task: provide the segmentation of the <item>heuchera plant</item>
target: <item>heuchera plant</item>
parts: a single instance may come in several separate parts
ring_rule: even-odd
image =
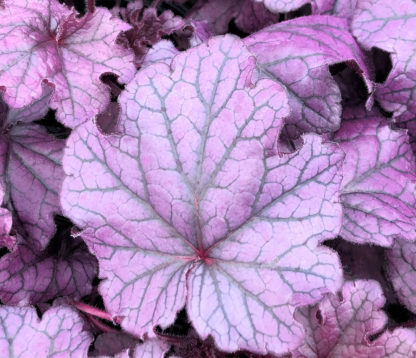
[[[416,174],[415,170],[416,6],[413,0],[388,1],[382,0],[235,0],[221,1],[139,0],[102,2],[62,0],[1,0],[0,5],[0,347],[1,357],[112,357],[116,358],[289,357],[297,358],[416,357]]]

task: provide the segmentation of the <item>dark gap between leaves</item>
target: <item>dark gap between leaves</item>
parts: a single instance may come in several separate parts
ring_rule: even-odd
[[[66,127],[56,120],[55,111],[51,109],[47,112],[47,114],[41,119],[33,122],[39,124],[45,127],[48,132],[53,135],[57,138],[60,139],[64,139],[68,138],[71,132],[71,129]]]

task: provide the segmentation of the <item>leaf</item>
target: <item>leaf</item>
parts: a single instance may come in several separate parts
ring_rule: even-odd
[[[64,306],[54,307],[48,310],[43,316],[41,320],[38,319],[35,309],[31,307],[20,307],[0,306],[0,352],[8,352],[9,357],[31,358],[36,357],[51,357],[49,358],[62,357],[65,353],[65,357],[78,358],[87,357],[88,348],[92,340],[91,334],[83,330],[83,322],[76,312],[69,308]]]
[[[53,220],[54,215],[60,213],[59,194],[64,175],[61,165],[61,160],[65,144],[65,140],[58,140],[39,125],[31,124],[15,125],[9,129],[4,128],[0,134],[0,178],[1,184],[5,189],[6,196],[5,201],[15,217],[15,225],[21,225],[33,249],[39,251],[45,248],[55,231],[55,226]]]
[[[106,278],[99,286],[106,307],[113,316],[123,316],[122,327],[133,334],[154,336],[153,327],[158,325],[163,328],[173,323],[176,314],[185,304],[191,321],[203,340],[210,334],[220,349],[230,351],[245,349],[262,353],[283,353],[299,344],[303,334],[293,319],[293,305],[316,302],[324,292],[337,290],[342,280],[338,258],[331,250],[316,246],[323,240],[338,235],[341,222],[341,207],[338,202],[339,172],[343,155],[336,145],[323,143],[316,135],[305,136],[305,146],[298,152],[282,158],[274,155],[277,137],[288,108],[284,89],[274,81],[264,80],[253,83],[257,77],[253,57],[236,37],[226,35],[177,55],[171,65],[157,64],[141,69],[118,100],[122,109],[119,136],[104,136],[91,124],[86,123],[74,130],[68,140],[63,166],[67,176],[63,185],[62,204],[65,214],[82,230],[84,239],[99,261],[101,278]]]
[[[332,294],[315,306],[302,308],[297,311],[296,317],[304,326],[306,330],[306,339],[303,345],[294,352],[293,358],[345,358],[350,357],[361,358],[388,358],[405,358],[413,356],[416,352],[415,346],[416,342],[416,336],[414,330],[398,328],[393,331],[385,331],[384,327],[387,321],[387,317],[381,309],[385,301],[382,290],[376,281],[366,280],[358,280],[345,283],[342,289],[342,298]],[[369,340],[374,333],[379,336],[373,340]]]
[[[94,350],[88,355],[91,357],[112,356],[116,356],[116,358],[119,353],[123,358],[123,353],[130,349],[132,349],[138,344],[138,340],[122,332],[112,333],[114,332],[107,332],[99,335],[94,342]],[[129,352],[125,353],[126,358],[130,358]]]
[[[126,8],[119,8],[122,19],[133,27],[125,32],[120,39],[127,46],[133,49],[135,56],[134,62],[138,69],[143,65],[143,61],[150,48],[161,40],[163,36],[171,35],[176,31],[181,29],[185,23],[181,17],[175,16],[171,10],[163,11],[159,16],[155,7],[143,8],[142,0],[138,1],[137,0],[129,3]]]
[[[387,51],[391,54],[392,68],[385,82],[377,88],[376,97],[384,109],[393,113],[397,122],[402,123],[403,127],[409,129],[413,148],[415,152],[416,130],[416,94],[415,90],[416,82],[416,61],[415,57],[416,51],[414,44],[416,37],[414,30],[416,26],[416,3],[411,0],[400,0],[393,3],[386,0],[378,0],[366,1],[360,0],[352,22],[352,30],[354,35],[363,47],[367,49],[374,47]]]
[[[225,1],[219,0],[210,0],[203,3],[192,15],[192,19],[195,21],[207,22],[211,31],[214,35],[225,34],[228,30],[229,23],[234,19],[236,26],[246,33],[250,33],[277,22],[279,21],[279,16],[271,13],[259,2],[251,0],[229,0]]]
[[[348,120],[344,121],[341,128],[334,137],[346,154],[341,195],[341,199],[344,209],[343,227],[340,234],[344,239],[357,243],[368,243],[383,246],[391,246],[395,238],[414,240],[416,232],[416,224],[415,162],[406,131],[402,130],[393,130],[381,116],[368,114],[362,118],[359,113],[351,109]]]
[[[416,287],[415,283],[416,271],[416,245],[414,242],[410,242],[403,240],[396,240],[396,241],[391,249],[387,250],[386,254],[387,260],[387,272],[395,291],[399,299],[408,309],[414,313],[416,313]]]
[[[246,44],[256,57],[264,71],[264,76],[273,78],[285,85],[288,92],[291,113],[287,120],[290,137],[297,137],[301,133],[308,132],[325,133],[337,130],[340,124],[341,108],[341,96],[339,88],[328,70],[329,65],[341,62],[346,62],[356,70],[363,78],[369,93],[372,93],[372,83],[367,69],[366,58],[349,32],[347,20],[331,16],[306,16],[271,26],[248,37],[244,40]]]
[[[134,76],[133,56],[130,51],[115,44],[119,32],[128,30],[130,27],[119,19],[113,18],[107,9],[97,8],[94,13],[87,13],[83,18],[78,18],[77,13],[54,0],[38,0],[29,2],[25,0],[4,0],[4,7],[0,12],[0,84],[5,102],[13,108],[21,108],[42,97],[42,83],[47,82],[53,85],[54,91],[50,104],[52,108],[57,110],[57,118],[66,126],[73,127],[79,123],[93,117],[105,109],[109,101],[109,90],[100,80],[100,76],[105,73],[115,73],[124,84]]]
[[[88,251],[80,238],[74,239],[67,237],[58,237],[65,243],[60,245],[66,246],[59,255],[51,255],[46,252],[41,254],[37,253],[29,246],[23,243],[17,246],[15,251],[2,257],[0,261],[0,299],[4,304],[13,305],[24,305],[45,302],[58,296],[68,296],[74,299],[79,299],[91,292],[93,279],[97,274],[97,266],[95,258]]]

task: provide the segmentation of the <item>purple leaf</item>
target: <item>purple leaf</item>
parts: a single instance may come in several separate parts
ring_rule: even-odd
[[[120,125],[121,136],[104,136],[89,122],[75,129],[68,140],[64,166],[67,176],[63,184],[62,203],[64,211],[83,232],[83,238],[99,260],[101,277],[106,279],[99,285],[106,307],[113,316],[123,316],[122,328],[139,335],[154,336],[153,327],[159,325],[163,328],[173,323],[176,313],[186,304],[189,317],[202,340],[211,334],[220,349],[228,351],[246,349],[261,353],[283,353],[301,343],[302,332],[293,320],[294,305],[316,302],[324,292],[338,290],[342,279],[338,258],[331,250],[317,246],[321,241],[338,235],[341,222],[341,207],[338,202],[339,176],[343,155],[335,144],[323,144],[317,135],[305,136],[303,149],[285,157],[273,156],[283,117],[288,114],[287,101],[283,88],[273,80],[255,81],[258,77],[253,57],[236,37],[228,36],[215,38],[175,57],[171,65],[157,64],[141,69],[119,99],[122,110]]]
[[[83,330],[83,324],[82,320],[75,311],[66,306],[54,307],[47,311],[40,321],[34,308],[30,307],[20,307],[0,306],[0,351],[4,353],[8,351],[9,357],[31,358],[36,357],[45,357],[56,358],[60,357],[77,358],[87,357],[88,348],[92,340],[90,334]]]
[[[390,52],[393,67],[384,83],[376,90],[376,98],[385,110],[393,112],[397,122],[402,122],[404,127],[408,129],[413,143],[413,148],[415,152],[416,128],[416,69],[415,48],[416,34],[414,30],[416,26],[416,3],[411,0],[400,0],[393,2],[385,0],[377,0],[367,1],[359,0],[357,9],[352,24],[352,29],[359,42],[367,49],[374,47]]]
[[[340,234],[344,239],[358,243],[369,243],[384,246],[391,246],[395,237],[414,240],[416,232],[416,223],[415,160],[410,147],[406,130],[392,130],[388,123],[380,116],[369,115],[360,118],[360,114],[351,110],[349,114],[350,118],[344,121],[341,128],[334,137],[346,154],[341,195],[341,199],[344,209],[343,227]]]
[[[135,58],[134,62],[137,68],[141,67],[144,58],[149,50],[149,48],[159,42],[163,36],[170,35],[184,26],[184,20],[180,17],[175,15],[170,11],[165,11],[158,15],[156,8],[152,7],[148,8],[143,8],[142,0],[138,1],[138,0],[128,3],[127,8],[120,8],[120,15],[127,23],[131,24],[133,28],[125,32],[122,36],[120,40],[134,50]]]
[[[138,344],[138,340],[129,335],[122,332],[115,333],[111,332],[101,334],[97,337],[94,343],[94,348],[93,352],[88,356],[92,357],[105,356],[105,355],[112,356],[122,355],[126,350],[132,349]],[[126,358],[130,357],[127,351]]]
[[[99,79],[103,73],[113,73],[119,76],[119,80],[124,83],[131,79],[134,74],[133,57],[130,51],[114,44],[119,32],[128,30],[130,27],[119,19],[113,18],[107,9],[97,8],[94,13],[88,13],[82,18],[77,18],[77,13],[54,0],[39,0],[35,1],[19,0],[4,0],[4,7],[0,12],[0,88],[4,91],[3,98],[12,108],[21,108],[42,97],[42,83],[47,82],[54,86],[54,92],[50,104],[52,108],[57,110],[57,117],[65,125],[71,127],[96,115],[105,109],[109,101],[109,90]]]
[[[90,293],[92,287],[91,283],[97,272],[96,260],[88,251],[80,238],[74,239],[67,237],[62,237],[67,247],[58,255],[38,254],[25,244],[20,244],[15,251],[2,257],[0,261],[0,299],[3,303],[11,305],[34,304],[47,301],[58,296],[69,296],[73,299],[78,299]]]
[[[312,307],[306,307],[299,309],[296,313],[296,317],[304,326],[306,330],[306,339],[303,345],[296,350],[293,355],[294,358],[338,358],[343,357],[365,358],[369,357],[374,358],[405,358],[412,357],[416,352],[416,336],[414,330],[399,328],[392,331],[383,331],[388,318],[381,310],[385,300],[381,289],[377,281],[357,280],[345,283],[342,290],[342,297],[330,295],[317,305]],[[371,335],[382,333],[375,340],[370,341]]]
[[[298,133],[309,132],[324,133],[337,130],[340,124],[341,108],[341,96],[339,88],[329,72],[328,65],[346,61],[351,66],[361,74],[370,93],[372,92],[372,85],[366,64],[366,59],[348,30],[348,25],[345,19],[329,16],[307,16],[271,26],[246,38],[245,43],[254,54],[268,77],[274,78],[286,86],[288,93],[291,113],[287,120],[290,136],[295,137]]]
[[[387,255],[386,256],[388,261],[387,268],[388,275],[400,301],[410,310],[416,314],[416,243],[402,240],[397,240],[391,249],[387,251]]]
[[[5,189],[6,201],[16,218],[15,224],[20,224],[26,232],[33,248],[41,251],[47,244],[55,231],[53,216],[61,211],[59,203],[59,194],[64,174],[60,164],[65,144],[65,140],[58,140],[39,125],[31,124],[14,125],[11,129],[3,128],[0,138],[0,178],[1,184]]]
[[[249,33],[260,30],[260,29],[279,21],[279,16],[271,13],[261,3],[251,0],[229,0],[225,1],[221,0],[210,0],[203,3],[192,16],[193,21],[194,20],[208,23],[209,27],[214,35],[225,34],[228,30],[229,23],[234,19],[236,25],[243,31]]]

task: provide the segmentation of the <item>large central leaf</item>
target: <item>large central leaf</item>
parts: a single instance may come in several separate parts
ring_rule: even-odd
[[[154,335],[153,326],[165,327],[173,322],[176,314],[185,304],[192,323],[202,338],[212,335],[220,349],[231,351],[241,348],[259,352],[284,353],[301,342],[303,332],[293,318],[294,305],[315,302],[324,292],[337,290],[342,282],[338,257],[328,249],[316,248],[320,241],[338,234],[341,222],[341,209],[338,199],[340,180],[339,171],[343,155],[336,145],[322,143],[317,135],[304,136],[304,147],[299,152],[283,157],[276,156],[276,143],[283,117],[288,114],[286,95],[281,86],[272,80],[261,80],[254,84],[257,74],[254,60],[241,41],[231,36],[214,39],[175,57],[170,67],[164,64],[151,65],[140,71],[120,98],[122,117],[118,128],[120,136],[102,136],[92,123],[84,123],[71,134],[64,160],[64,169],[68,175],[63,185],[62,202],[64,212],[83,230],[83,237],[100,262],[101,292],[108,310],[114,315],[124,316],[123,328],[136,334]]]

